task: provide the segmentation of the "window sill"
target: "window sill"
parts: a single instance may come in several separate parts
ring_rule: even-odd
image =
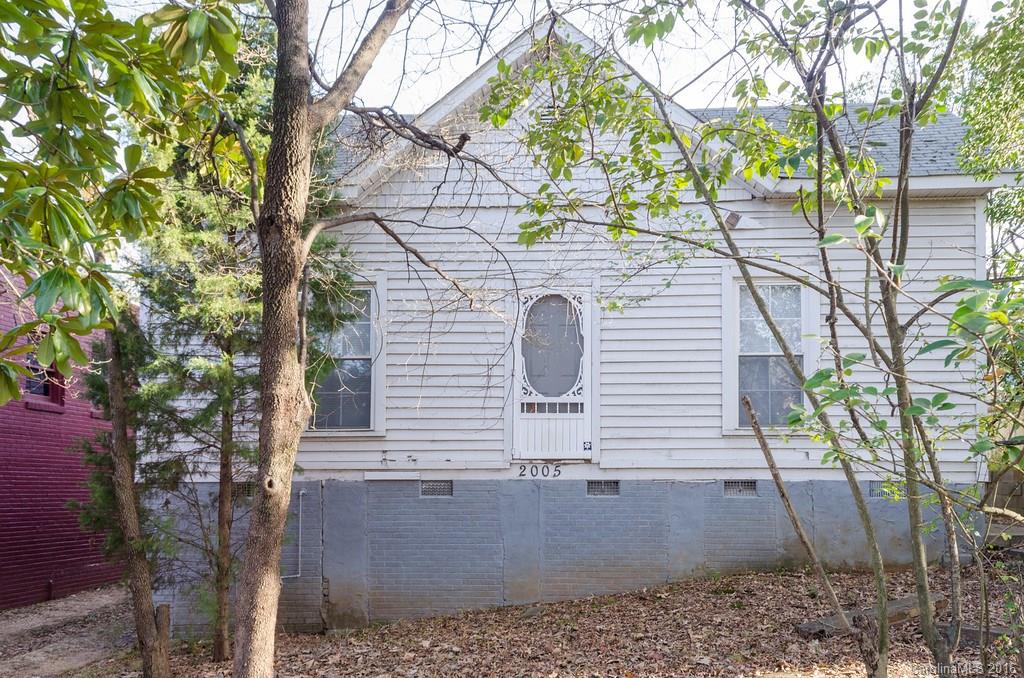
[[[314,430],[308,429],[302,433],[302,438],[326,438],[330,439],[335,438],[382,438],[386,436],[386,431],[370,429],[318,429]]]
[[[51,401],[35,400],[26,400],[25,405],[26,409],[30,410],[47,412],[59,414],[64,413],[65,409],[65,406]]]

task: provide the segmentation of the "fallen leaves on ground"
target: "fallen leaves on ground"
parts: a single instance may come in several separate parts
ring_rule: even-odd
[[[555,678],[602,676],[752,676],[851,677],[864,675],[858,656],[849,639],[806,640],[795,633],[795,625],[831,613],[812,572],[797,571],[738,575],[689,581],[637,592],[531,606],[507,607],[428,619],[407,620],[329,636],[280,634],[277,647],[277,670],[279,678],[332,678],[346,676],[393,678],[432,676],[532,676]],[[929,675],[932,663],[913,621],[893,628],[890,677],[905,678]],[[838,574],[833,581],[845,607],[869,607],[873,599],[871,577],[865,574]],[[230,676],[230,664],[211,664],[204,652],[179,652],[174,657],[175,675],[203,678]],[[912,574],[902,571],[889,577],[890,599],[914,594]],[[965,607],[971,615],[978,607],[976,579],[968,578]],[[976,667],[977,651],[962,648],[956,657],[959,665]],[[948,594],[945,575],[937,569],[932,578],[935,590]],[[110,676],[127,675],[112,665]],[[992,591],[992,601],[998,605],[999,591]]]

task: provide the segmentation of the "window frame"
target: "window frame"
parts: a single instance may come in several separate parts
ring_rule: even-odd
[[[29,363],[26,367],[31,371],[41,374],[42,378],[24,376],[23,391],[26,397],[25,404],[28,409],[44,409],[48,411],[62,412],[64,407],[67,388],[67,378],[53,365],[44,368],[38,361],[34,353],[30,353],[28,359]],[[46,385],[47,393],[33,393],[30,389],[30,380]],[[38,367],[38,373],[34,368]]]
[[[741,426],[739,422],[739,367],[740,289],[745,283],[735,263],[727,262],[723,265],[722,276],[722,435],[751,436],[754,431],[748,426]],[[803,358],[803,369],[807,376],[816,370],[819,350],[818,337],[821,330],[821,300],[818,294],[804,285],[800,285],[801,315],[801,340],[799,348]],[[757,275],[752,276],[755,284],[783,285],[801,283],[776,275]],[[788,429],[778,430],[776,425],[764,425],[765,433],[769,435],[792,434]],[[813,276],[816,268],[811,262],[794,262]],[[806,406],[806,394],[802,394]]]
[[[354,282],[353,289],[368,289],[370,294],[371,366],[370,375],[371,383],[370,424],[369,428],[312,428],[313,416],[307,426],[303,436],[317,438],[360,438],[381,437],[386,435],[386,343],[383,326],[387,311],[387,279],[385,274],[365,275]]]

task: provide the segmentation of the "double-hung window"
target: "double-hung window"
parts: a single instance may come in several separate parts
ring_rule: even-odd
[[[381,386],[375,383],[374,374],[376,340],[373,321],[377,305],[373,288],[358,288],[351,291],[348,297],[336,310],[344,321],[337,323],[333,330],[320,336],[324,355],[322,367],[318,371],[314,398],[315,402],[312,428],[319,430],[371,430],[375,428],[375,390]]]
[[[25,378],[25,392],[37,396],[41,396],[58,405],[62,405],[64,401],[65,383],[63,375],[54,367],[46,368],[40,364],[34,354],[29,354],[27,366],[31,374]]]
[[[749,289],[745,285],[740,288],[739,293],[738,418],[740,426],[750,426],[750,421],[741,400],[745,396],[749,398],[759,422],[765,425],[785,425],[792,405],[801,402],[801,388],[787,362],[780,347],[756,305]],[[771,316],[798,361],[803,362],[802,347],[801,291],[799,284],[763,284],[756,287],[760,295],[768,305]]]
[[[749,431],[750,421],[742,402],[743,397],[748,397],[760,424],[766,427],[785,426],[792,406],[803,402],[802,390],[781,349],[743,280],[727,274],[723,281],[723,431]],[[813,334],[817,332],[817,299],[801,284],[783,279],[764,279],[755,281],[755,288],[768,307],[769,314],[805,372],[809,369],[806,356],[813,351]]]

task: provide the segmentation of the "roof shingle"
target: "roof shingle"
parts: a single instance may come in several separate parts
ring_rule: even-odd
[[[965,175],[958,162],[959,150],[964,138],[965,126],[960,118],[951,114],[940,114],[934,123],[916,127],[911,151],[910,176]],[[858,121],[854,112],[858,106],[852,104],[850,115],[842,118],[841,126],[844,138],[849,145],[858,144],[864,138],[866,151],[875,161],[882,176],[894,176],[898,168],[899,156],[899,118],[891,117],[865,124]],[[771,126],[780,131],[785,129],[792,107],[758,107],[759,112]],[[689,109],[693,115],[706,122],[718,119],[726,121],[736,117],[736,108],[721,108]]]

